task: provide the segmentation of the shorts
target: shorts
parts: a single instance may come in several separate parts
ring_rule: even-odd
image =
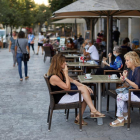
[[[42,47],[43,45],[43,43],[37,43],[39,44],[37,45]]]

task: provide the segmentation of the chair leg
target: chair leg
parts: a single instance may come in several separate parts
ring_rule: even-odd
[[[108,113],[109,109],[109,95],[107,95],[107,106],[106,110]]]
[[[54,110],[50,109],[51,110],[50,114],[49,121],[48,131],[50,131],[51,125],[51,123],[53,111]]]
[[[66,121],[68,121],[69,114],[69,110],[68,108],[67,113]]]
[[[66,115],[67,110],[65,109],[64,115]]]
[[[128,119],[127,130],[130,130],[130,106],[128,106]]]
[[[116,116],[117,110],[117,101],[115,99],[115,117],[118,117]]]
[[[94,85],[94,106],[96,109],[96,85]]]
[[[48,113],[47,124],[49,124],[49,120],[50,114],[50,107],[49,105]]]
[[[79,124],[80,122],[79,126],[80,132],[82,131],[82,114],[81,105],[79,108],[79,122],[80,120]]]
[[[101,96],[105,97],[105,84],[104,82],[102,89],[102,91],[103,95]]]
[[[75,119],[77,116],[77,108],[75,108]]]

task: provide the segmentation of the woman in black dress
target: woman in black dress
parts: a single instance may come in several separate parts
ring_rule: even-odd
[[[90,94],[90,93],[94,94],[93,93],[92,89],[91,89],[87,86],[80,83],[75,80],[74,80],[68,76],[68,69],[66,64],[65,57],[61,54],[56,54],[52,59],[50,67],[48,73],[50,83],[52,91],[67,90],[80,90],[83,98],[82,107],[82,116],[83,114],[85,109],[87,105],[88,105],[91,111],[91,116],[92,118],[105,117],[105,115],[97,111],[94,106],[91,99]],[[58,103],[60,100],[64,95],[65,94],[55,94],[54,97],[55,103]],[[78,124],[79,124],[79,115],[78,115],[75,120],[75,123]],[[82,124],[83,125],[87,125],[87,124],[83,119]],[[72,94],[71,96],[73,96]]]

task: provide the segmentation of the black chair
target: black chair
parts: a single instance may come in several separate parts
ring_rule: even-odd
[[[51,54],[51,50],[49,46],[43,46],[43,49],[45,53],[44,56],[44,64],[46,60],[46,57],[50,57],[50,63],[52,58]]]
[[[44,75],[45,80],[49,90],[50,99],[50,103],[48,111],[48,115],[47,122],[49,124],[48,129],[49,132],[51,127],[51,122],[52,118],[53,110],[59,110],[63,109],[68,110],[67,117],[66,119],[68,119],[69,113],[69,109],[75,109],[75,119],[77,115],[77,110],[79,107],[79,117],[80,115],[79,122],[80,120],[79,128],[81,132],[82,130],[82,121],[81,106],[81,91],[77,90],[63,91],[58,91],[52,92],[49,81],[47,75]],[[56,94],[68,93],[72,93],[73,92],[78,92],[79,94],[79,100],[78,102],[63,104],[57,104],[55,103],[53,95]]]
[[[129,89],[129,94],[128,107],[128,119],[127,130],[130,130],[130,109],[134,107],[139,108],[139,112],[140,110],[140,102],[135,102],[131,101],[131,92],[140,92],[140,89]]]

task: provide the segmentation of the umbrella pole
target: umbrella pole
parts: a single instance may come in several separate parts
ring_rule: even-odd
[[[75,36],[77,36],[77,26],[76,17],[75,20]]]
[[[109,50],[109,14],[107,17],[107,45],[106,52],[106,56],[108,56]]]

